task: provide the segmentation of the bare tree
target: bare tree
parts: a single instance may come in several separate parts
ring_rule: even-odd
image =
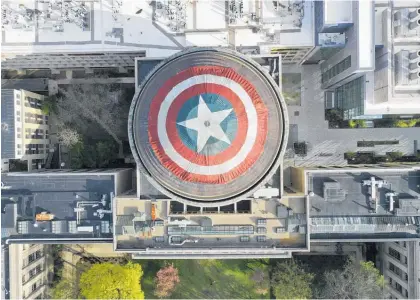
[[[74,129],[69,127],[61,127],[60,128],[57,133],[57,137],[60,143],[65,146],[70,147],[76,144],[81,141],[81,137],[79,133]]]
[[[88,128],[86,121],[96,123],[118,143],[119,147],[119,155],[122,156],[122,142],[120,137],[126,135],[126,121],[127,109],[121,101],[123,94],[120,88],[115,88],[115,84],[104,84],[95,83],[91,84],[82,84],[70,85],[65,89],[58,89],[63,96],[58,98],[58,106],[59,114],[64,123],[72,123],[81,128]]]
[[[323,276],[324,285],[316,294],[317,298],[330,299],[386,299],[388,295],[388,287],[383,275],[381,275],[372,262],[356,262],[352,259],[349,259],[343,270],[334,270],[325,272]]]

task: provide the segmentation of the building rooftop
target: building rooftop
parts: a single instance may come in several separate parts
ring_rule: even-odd
[[[373,115],[390,114],[411,115],[420,113],[420,103],[419,99],[420,81],[420,54],[418,47],[420,40],[420,26],[417,25],[413,27],[413,24],[419,20],[420,12],[418,5],[413,2],[407,1],[395,1],[392,9],[385,7],[377,7],[375,14],[377,15],[375,26],[381,28],[382,41],[385,41],[382,49],[378,49],[376,60],[376,68],[374,74],[374,96],[368,98],[365,104],[365,114]]]
[[[398,195],[397,197],[402,199],[409,198],[420,198],[420,190],[418,185],[420,184],[420,171],[395,172],[389,171],[380,171],[368,172],[354,170],[356,171],[350,172],[335,173],[321,172],[323,173],[310,172],[307,174],[308,184],[308,190],[313,192],[315,195],[310,197],[311,207],[311,216],[357,216],[369,215],[375,210],[375,206],[371,203],[370,199],[372,192],[370,186],[363,185],[363,181],[368,180],[374,177],[378,180],[383,180],[388,183],[378,189],[376,193],[379,200],[379,205],[377,213],[383,215],[392,215],[393,213],[389,211],[389,198],[386,194],[392,192]],[[334,185],[334,188],[327,190],[327,195],[324,187]],[[335,192],[336,197],[331,197],[330,192]]]
[[[340,167],[336,169],[325,170],[319,169],[313,169],[305,171],[306,185],[306,191],[309,195],[310,225],[311,239],[359,239],[372,240],[377,233],[379,239],[387,239],[420,238],[420,171],[417,167],[411,168],[397,167],[386,169],[370,168],[366,167],[360,170]]]
[[[214,202],[219,201],[234,201],[252,194],[269,180],[279,167],[280,154],[285,146],[285,105],[277,89],[278,84],[262,70],[261,66],[249,58],[227,49],[216,48],[193,48],[181,52],[164,60],[144,79],[131,107],[129,121],[129,135],[134,157],[146,178],[157,189],[171,198],[186,201]],[[279,66],[274,64],[273,68],[279,73]],[[279,133],[275,135],[268,135],[269,131]],[[257,125],[246,129],[252,123]]]
[[[77,53],[145,51],[147,57],[166,57],[188,46],[216,46],[227,47],[252,45],[257,47],[262,46],[262,52],[270,53],[270,47],[310,47],[314,46],[313,13],[313,1],[288,1],[275,6],[271,1],[263,1],[261,8],[258,1],[195,1],[183,0],[159,2],[139,1],[135,2],[126,0],[101,2],[95,1],[84,2],[74,1],[52,0],[48,3],[40,0],[23,0],[18,3],[6,0],[1,4],[5,17],[1,20],[5,30],[2,37],[2,57],[8,57],[15,54],[36,53]],[[301,49],[303,55],[310,49]]]
[[[91,169],[90,173],[71,173],[67,170],[57,170],[53,172],[44,172],[40,171],[27,173],[5,173],[1,174],[2,186],[2,213],[8,214],[2,216],[2,228],[4,219],[8,228],[14,229],[19,234],[11,237],[14,238],[35,239],[43,237],[65,238],[71,236],[79,238],[94,238],[98,239],[111,237],[110,227],[112,225],[111,202],[116,192],[118,172],[107,170],[100,171]],[[12,210],[16,214],[11,214]]]
[[[244,200],[231,205],[216,207],[194,207],[174,201],[158,200],[142,200],[128,197],[116,197],[114,212],[115,226],[114,245],[116,249],[121,251],[125,250],[154,251],[168,250],[177,252],[189,250],[221,252],[236,249],[240,252],[252,249],[257,253],[259,249],[269,248],[286,249],[306,248],[306,227],[307,221],[306,202],[304,198]]]

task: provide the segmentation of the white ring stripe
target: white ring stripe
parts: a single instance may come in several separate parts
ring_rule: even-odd
[[[256,140],[258,119],[255,107],[250,97],[243,87],[236,82],[228,78],[209,74],[204,74],[189,78],[177,84],[167,95],[161,105],[158,115],[158,137],[162,147],[170,159],[174,161],[179,166],[188,172],[193,174],[204,175],[218,175],[229,172],[244,161],[252,149]],[[204,166],[193,163],[182,156],[174,149],[168,137],[166,129],[166,121],[169,109],[176,97],[186,89],[198,84],[204,83],[216,84],[228,87],[237,95],[244,105],[248,120],[248,128],[245,141],[237,155],[229,160],[217,165],[208,166]]]

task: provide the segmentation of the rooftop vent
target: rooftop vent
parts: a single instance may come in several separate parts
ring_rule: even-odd
[[[420,68],[420,61],[417,62],[413,63],[410,63],[409,65],[409,69],[411,70],[415,70],[419,68]]]
[[[420,8],[419,8],[414,11],[409,13],[409,19],[412,19],[410,20],[417,18],[419,15],[420,17]]]
[[[412,30],[416,28],[420,25],[420,19],[416,19],[418,20],[415,20],[409,23],[409,29]]]
[[[420,56],[420,51],[413,51],[415,52],[411,52],[409,55],[409,59],[411,60],[415,60],[419,58]]]
[[[409,77],[411,81],[412,80],[416,80],[420,78],[420,72],[416,72],[414,73],[410,73]]]
[[[325,201],[332,202],[341,202],[345,200],[346,196],[346,191],[340,188],[340,183],[338,182],[324,182],[324,189],[323,187],[324,197]]]

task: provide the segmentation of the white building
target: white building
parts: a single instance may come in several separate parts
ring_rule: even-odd
[[[420,44],[420,21],[419,1],[338,1],[327,0],[316,2],[316,18],[315,22],[316,40],[316,47],[308,58],[308,62],[320,63],[322,73],[321,84],[326,93],[327,107],[336,107],[342,109],[344,119],[367,118],[377,118],[383,115],[411,115],[420,113]]]
[[[123,72],[134,65],[134,57],[167,57],[187,47],[202,46],[235,48],[241,51],[255,50],[255,54],[283,54],[283,63],[299,63],[313,47],[315,41],[314,26],[314,1],[293,1],[281,3],[270,1],[253,0],[249,1],[237,0],[193,1],[189,0],[173,1],[159,1],[155,4],[149,1],[135,1],[129,0],[111,1],[106,5],[100,1],[90,1],[86,2],[53,0],[49,2],[34,0],[22,0],[18,2],[5,0],[2,6],[4,16],[2,25],[5,29],[2,41],[2,64],[5,69],[23,71],[29,69],[49,69],[57,74],[61,70],[87,69],[90,73],[92,69],[115,68]]]
[[[13,244],[9,246],[9,261],[7,262],[9,266],[9,285],[8,298],[13,299],[44,299],[47,297],[48,271],[48,262],[47,255],[49,246],[41,244]]]
[[[38,167],[38,164],[43,164],[48,155],[50,147],[49,133],[48,116],[42,112],[42,104],[44,100],[44,96],[23,90],[2,90],[1,103],[1,117],[2,127],[1,144],[2,170],[8,171],[8,161],[11,159],[16,159],[28,161],[28,170]]]
[[[389,283],[391,296],[392,299],[420,299],[420,245],[419,241],[399,241],[397,242],[388,242],[379,244],[381,270],[386,279]]]

